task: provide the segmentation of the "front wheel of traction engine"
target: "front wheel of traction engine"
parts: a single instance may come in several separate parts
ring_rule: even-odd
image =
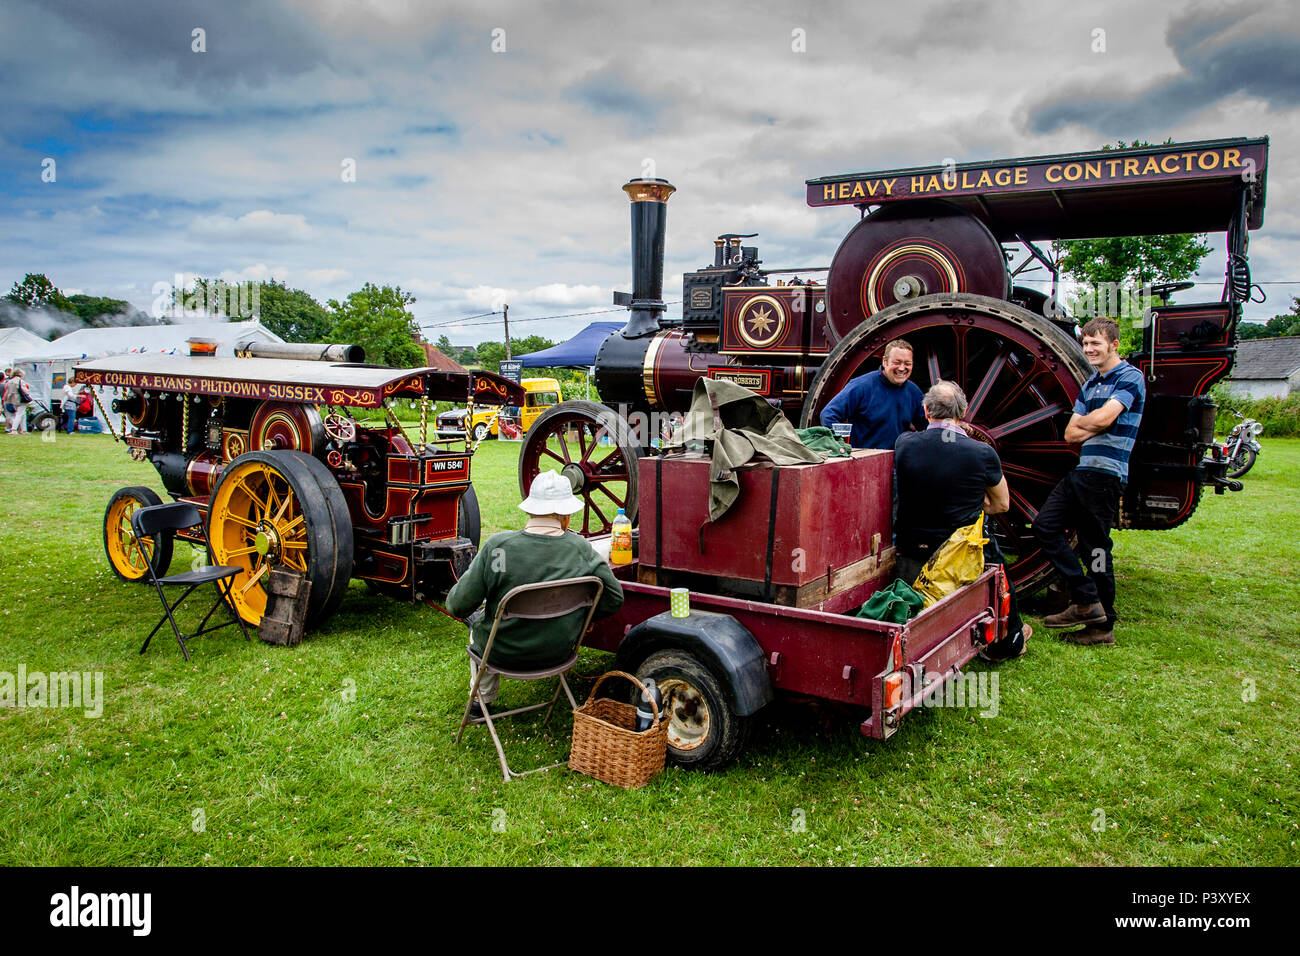
[[[668,724],[668,759],[675,764],[692,769],[716,770],[731,762],[740,754],[748,738],[752,719],[734,714],[727,693],[713,672],[694,657],[681,651],[666,650],[653,653],[637,668],[636,675],[639,680],[654,679],[664,697],[663,718]]]
[[[143,486],[131,486],[120,489],[111,497],[105,512],[103,532],[105,552],[111,569],[120,579],[131,582],[145,580],[147,576],[147,563],[151,563],[156,575],[165,575],[171,563],[173,551],[173,539],[170,533],[163,533],[137,541],[131,529],[131,516],[137,509],[162,503],[160,497],[150,488]]]
[[[311,586],[305,621],[309,627],[331,615],[340,604],[352,575],[353,537],[351,521],[345,500],[332,475],[320,461],[299,451],[255,451],[239,456],[224,469],[209,502],[209,535],[215,564],[241,567],[244,571],[233,579],[233,601],[242,619],[256,627],[266,612],[269,571],[278,567],[306,574]]]

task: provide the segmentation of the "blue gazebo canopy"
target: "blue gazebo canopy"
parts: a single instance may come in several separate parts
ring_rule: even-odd
[[[523,355],[518,358],[524,368],[553,367],[590,368],[594,363],[595,355],[601,344],[610,334],[623,328],[624,322],[593,322],[569,340],[544,350]]]

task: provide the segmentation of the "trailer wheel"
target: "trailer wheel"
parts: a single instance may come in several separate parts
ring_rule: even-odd
[[[244,568],[233,580],[234,603],[243,620],[254,626],[259,625],[267,607],[267,575],[276,565],[305,573],[312,584],[305,619],[310,627],[336,610],[350,582],[353,560],[353,536],[350,515],[338,485],[322,463],[301,451],[255,451],[239,456],[223,470],[209,503],[209,531],[214,563]]]
[[[171,564],[173,549],[172,533],[164,533],[137,541],[131,529],[131,514],[140,508],[162,503],[160,497],[150,488],[143,486],[131,486],[120,489],[111,497],[105,512],[103,534],[105,551],[110,567],[120,579],[131,582],[144,580],[147,576],[147,562],[152,563],[155,574],[164,575]]]
[[[734,760],[742,751],[750,731],[752,719],[735,714],[723,686],[709,669],[694,657],[681,651],[665,650],[650,655],[637,669],[636,676],[640,679],[653,678],[663,694],[665,717],[668,723],[668,759],[680,766],[708,771],[719,769]]]

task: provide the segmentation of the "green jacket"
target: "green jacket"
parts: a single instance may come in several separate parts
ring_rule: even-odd
[[[596,618],[613,614],[624,604],[622,588],[607,564],[580,535],[569,531],[558,537],[515,531],[497,533],[485,542],[467,570],[448,595],[446,605],[449,612],[462,620],[486,601],[485,615],[472,626],[471,647],[480,655],[486,645],[500,598],[519,585],[595,574],[605,583],[596,612]],[[503,620],[498,630],[490,661],[499,666],[519,668],[544,667],[561,662],[571,654],[585,610],[579,610],[551,621]]]

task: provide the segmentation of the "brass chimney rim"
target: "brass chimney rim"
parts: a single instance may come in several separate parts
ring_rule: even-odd
[[[645,178],[631,180],[621,188],[629,195],[630,202],[651,202],[666,203],[669,197],[677,189],[668,180],[656,178]]]

